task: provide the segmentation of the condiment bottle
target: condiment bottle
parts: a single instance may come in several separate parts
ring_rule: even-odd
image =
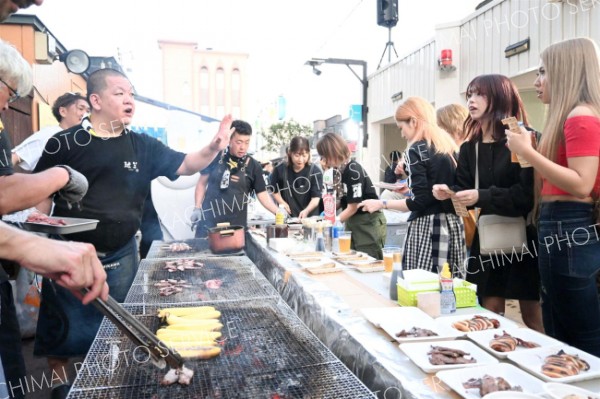
[[[456,298],[453,289],[453,279],[450,270],[448,262],[445,262],[443,266],[442,271],[440,274],[440,308],[441,314],[448,314],[456,312]]]
[[[315,251],[321,252],[325,252],[325,242],[322,227],[319,226],[317,232],[316,238]]]
[[[344,227],[342,223],[339,218],[339,217],[336,216],[335,222],[332,228],[332,252],[337,253],[339,252],[339,233],[343,231]]]
[[[389,291],[390,295],[390,299],[397,301],[398,299],[397,283],[399,278],[404,279],[401,260],[402,260],[402,254],[398,252],[393,253],[392,273],[390,283],[390,289]]]
[[[284,224],[287,213],[285,209],[283,204],[279,204],[279,207],[275,217],[275,224],[278,225],[282,225]]]

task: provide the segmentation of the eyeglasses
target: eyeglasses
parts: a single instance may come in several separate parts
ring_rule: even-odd
[[[12,103],[19,99],[20,97],[19,93],[5,82],[4,80],[0,78],[0,82],[2,83],[8,88],[10,92],[12,92],[11,96],[8,99],[8,103]]]

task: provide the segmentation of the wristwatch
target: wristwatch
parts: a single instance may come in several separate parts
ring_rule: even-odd
[[[386,209],[387,209],[387,200],[383,199],[385,200],[382,200],[383,208]]]

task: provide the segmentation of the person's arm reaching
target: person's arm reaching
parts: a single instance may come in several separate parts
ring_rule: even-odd
[[[230,137],[234,130],[231,126],[232,119],[231,115],[227,115],[222,120],[220,124],[219,130],[210,143],[198,151],[186,154],[185,158],[176,173],[179,175],[191,175],[206,168],[212,161],[219,152],[228,146]]]
[[[276,214],[278,210],[278,207],[271,198],[266,190],[259,193],[257,193],[257,197],[260,203],[269,211],[274,214]]]
[[[59,167],[53,167],[42,172],[33,174],[27,174],[17,173],[9,175],[0,176],[0,214],[5,214],[20,210],[26,209],[36,205],[61,189],[69,182],[69,174],[66,169]]]
[[[308,217],[313,210],[318,207],[318,206],[320,202],[320,197],[313,197],[315,198],[311,198],[311,200],[305,209],[302,210],[299,215],[300,219],[302,219]]]
[[[60,285],[70,290],[77,296],[81,298],[80,289],[88,287],[89,291],[81,301],[86,305],[98,296],[105,300],[108,298],[108,286],[106,282],[106,274],[94,248],[91,244],[53,240],[28,233],[0,222],[0,257],[18,262],[22,266],[36,273],[52,279]]]
[[[198,181],[195,190],[194,209],[191,216],[191,222],[194,223],[198,222],[201,218],[202,212],[202,205],[205,195],[207,187],[208,180],[209,174],[201,174]]]

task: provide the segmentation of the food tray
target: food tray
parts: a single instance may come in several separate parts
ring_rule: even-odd
[[[441,325],[437,323],[429,316],[425,313],[421,311],[421,313],[413,313],[413,317],[391,317],[385,320],[380,323],[382,329],[391,337],[398,342],[402,343],[407,342],[420,342],[433,341],[452,340],[461,335],[461,333],[453,329]],[[395,335],[402,330],[409,330],[414,327],[431,330],[433,332],[439,334],[436,336],[412,337],[399,337]]]
[[[476,296],[477,286],[464,280],[461,286],[454,285],[454,291],[456,298],[456,308],[475,307],[477,304],[477,300]],[[408,290],[400,284],[397,285],[398,299],[398,303],[402,306],[417,306],[417,294],[421,292],[429,292],[440,291],[438,290]]]
[[[377,182],[373,182],[372,185],[379,188],[387,189],[393,191],[399,189],[405,188],[407,185],[406,183],[395,183]]]
[[[52,234],[57,234],[61,235],[74,233],[96,229],[99,220],[93,219],[62,217],[56,217],[52,216],[52,218],[64,220],[68,225],[52,225],[44,223],[24,222],[22,223],[23,229],[33,232]]]
[[[517,346],[515,350],[511,352],[500,352],[491,348],[489,344],[492,339],[494,339],[494,335],[502,335],[504,331],[514,337],[541,345],[538,347],[551,347],[565,345],[556,339],[528,328],[500,328],[496,329],[478,331],[467,333],[467,337],[495,356],[501,358],[506,358],[509,353],[515,353],[523,351],[528,351],[537,348],[528,348],[521,346]]]
[[[455,340],[453,341],[434,341],[426,342],[404,343],[400,344],[400,349],[421,369],[427,373],[434,373],[443,370],[461,368],[468,368],[486,365],[498,364],[498,360],[470,341],[462,340]],[[441,346],[464,351],[470,354],[476,361],[475,363],[434,365],[430,363],[428,353],[432,346]]]
[[[476,316],[481,316],[489,318],[498,320],[500,324],[498,328],[501,329],[511,329],[519,327],[517,323],[505,317],[501,316],[489,311],[483,311],[477,313],[447,316],[443,316],[436,319],[436,322],[446,327],[450,328],[455,329],[452,324],[458,321],[471,319]],[[462,336],[466,336],[467,332],[457,330]]]
[[[553,399],[562,399],[571,395],[577,395],[576,397],[580,398],[593,399],[600,399],[600,394],[592,392],[588,390],[578,387],[571,385],[559,383],[544,383],[544,390],[545,394]]]
[[[520,367],[539,378],[549,382],[557,382],[568,383],[592,379],[600,377],[600,359],[592,355],[573,347],[564,344],[558,347],[549,347],[532,349],[528,351],[524,351],[516,353],[512,353],[508,355],[508,359],[512,361]],[[552,354],[556,354],[561,348],[566,353],[572,355],[577,355],[591,366],[588,371],[583,371],[576,375],[559,378],[552,378],[542,373],[541,368],[546,357]]]
[[[357,264],[355,263],[349,266],[359,272],[364,273],[376,272],[385,271],[385,268],[383,264],[383,261],[371,261],[367,263]]]
[[[467,370],[451,370],[441,371],[436,374],[438,378],[452,389],[463,398],[468,399],[477,399],[481,398],[479,390],[474,388],[469,389],[463,388],[463,383],[472,378],[481,378],[485,375],[504,378],[511,386],[520,386],[524,393],[538,394],[543,392],[543,382],[518,368],[510,364],[503,363],[488,366],[474,367]],[[517,391],[505,391],[510,394],[506,397],[516,398]],[[489,397],[486,394],[485,398]]]
[[[420,309],[415,307],[402,307],[394,306],[391,307],[362,308],[361,312],[365,318],[377,328],[381,328],[381,324],[388,320],[395,319],[406,319],[410,320],[414,318],[421,319],[426,319],[433,320],[432,318]]]
[[[334,265],[333,267],[329,266],[329,264],[322,264],[304,268],[308,273],[313,274],[324,274],[340,272],[344,269],[338,267]]]

